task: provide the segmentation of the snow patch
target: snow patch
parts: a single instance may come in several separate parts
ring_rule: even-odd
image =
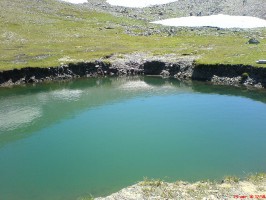
[[[157,5],[165,4],[178,1],[179,0],[107,0],[107,3],[112,4],[110,5],[117,6],[130,7],[141,8],[150,6]]]
[[[247,16],[234,16],[219,14],[220,15],[202,16],[193,16],[189,17],[173,18],[158,21],[150,22],[152,23],[164,25],[168,26],[185,27],[209,27],[230,28],[253,28],[266,27],[266,20],[261,19],[259,18]]]

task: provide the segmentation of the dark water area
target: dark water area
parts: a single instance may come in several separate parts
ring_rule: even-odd
[[[81,196],[85,196],[91,194],[96,197],[106,195],[142,180],[143,177],[160,178],[169,181],[183,180],[188,181],[195,181],[205,179],[220,180],[227,175],[235,175],[243,177],[251,173],[266,171],[266,128],[265,124],[266,116],[266,91],[224,86],[216,86],[198,82],[180,82],[174,79],[163,79],[156,77],[129,77],[125,78],[96,78],[82,79],[73,81],[21,86],[10,88],[0,88],[0,199],[11,200],[77,199]]]

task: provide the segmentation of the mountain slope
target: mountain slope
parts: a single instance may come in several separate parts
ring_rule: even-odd
[[[206,16],[216,14],[240,15],[241,16],[252,16],[261,18],[266,19],[266,0],[179,0],[175,2],[163,5],[158,5],[146,8],[140,9],[136,8],[114,7],[104,1],[106,0],[89,0],[87,5],[84,5],[89,8],[93,8],[100,11],[110,12],[116,15],[122,16],[121,15],[145,20],[149,21],[153,21],[163,19],[174,17],[181,17],[193,15],[195,16],[198,15]]]
[[[113,54],[123,54],[135,52],[148,52],[152,54],[160,54],[173,53],[177,56],[192,55],[198,58],[198,62],[205,63],[250,64],[255,64],[256,59],[262,59],[266,51],[266,33],[265,29],[246,30],[225,30],[209,29],[171,28],[150,24],[147,19],[150,17],[156,18],[157,14],[152,12],[145,19],[139,20],[139,15],[135,14],[131,16],[131,12],[137,12],[145,14],[149,10],[163,8],[158,6],[142,10],[138,9],[127,9],[119,7],[113,7],[100,1],[90,0],[88,4],[75,5],[54,0],[1,0],[0,5],[1,9],[0,16],[0,70],[5,70],[14,68],[31,67],[44,67],[57,66],[71,62],[87,61],[97,59]],[[182,1],[186,7],[185,2],[193,2],[186,0],[181,0],[175,3],[163,6],[166,13],[178,9],[172,5],[180,6]],[[260,41],[260,45],[250,45],[246,44],[247,40],[252,37],[257,37]],[[195,0],[196,3],[203,3],[204,1]],[[255,0],[260,3],[263,0]],[[164,13],[159,15],[163,17]]]

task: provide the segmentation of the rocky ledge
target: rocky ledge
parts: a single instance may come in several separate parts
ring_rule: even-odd
[[[137,184],[128,187],[118,192],[106,197],[95,198],[95,200],[122,200],[120,199],[129,200],[177,200],[181,199],[190,200],[215,200],[244,199],[266,199],[266,177],[264,173],[251,176],[245,180],[241,181],[236,177],[227,177],[220,183],[208,181],[204,181],[193,183],[178,181],[174,183],[170,183],[164,182],[160,180],[145,180]]]
[[[9,70],[0,72],[0,86],[9,86],[30,83],[70,79],[82,77],[116,76],[135,75],[148,75],[161,76],[165,78],[172,77],[182,80],[187,80],[187,79],[211,82],[215,84],[232,85],[242,85],[261,88],[266,88],[266,68],[260,67],[256,67],[245,65],[233,65],[215,64],[211,65],[203,64],[198,64],[193,61],[197,58],[196,57],[190,56],[177,56],[173,54],[170,54],[162,56],[154,56],[142,53],[134,53],[136,54],[120,55],[113,55],[107,56],[99,60],[92,62],[71,63],[57,67],[43,68],[26,68]]]

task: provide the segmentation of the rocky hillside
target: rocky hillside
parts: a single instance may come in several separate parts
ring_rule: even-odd
[[[163,5],[158,5],[146,8],[138,9],[140,8],[129,8],[112,6],[103,0],[88,0],[88,4],[84,4],[86,7],[100,11],[107,12],[120,16],[127,16],[127,17],[150,21],[175,17],[194,16],[198,16],[218,14],[224,14],[246,16],[252,16],[261,18],[266,19],[266,0],[179,0],[179,1]]]

